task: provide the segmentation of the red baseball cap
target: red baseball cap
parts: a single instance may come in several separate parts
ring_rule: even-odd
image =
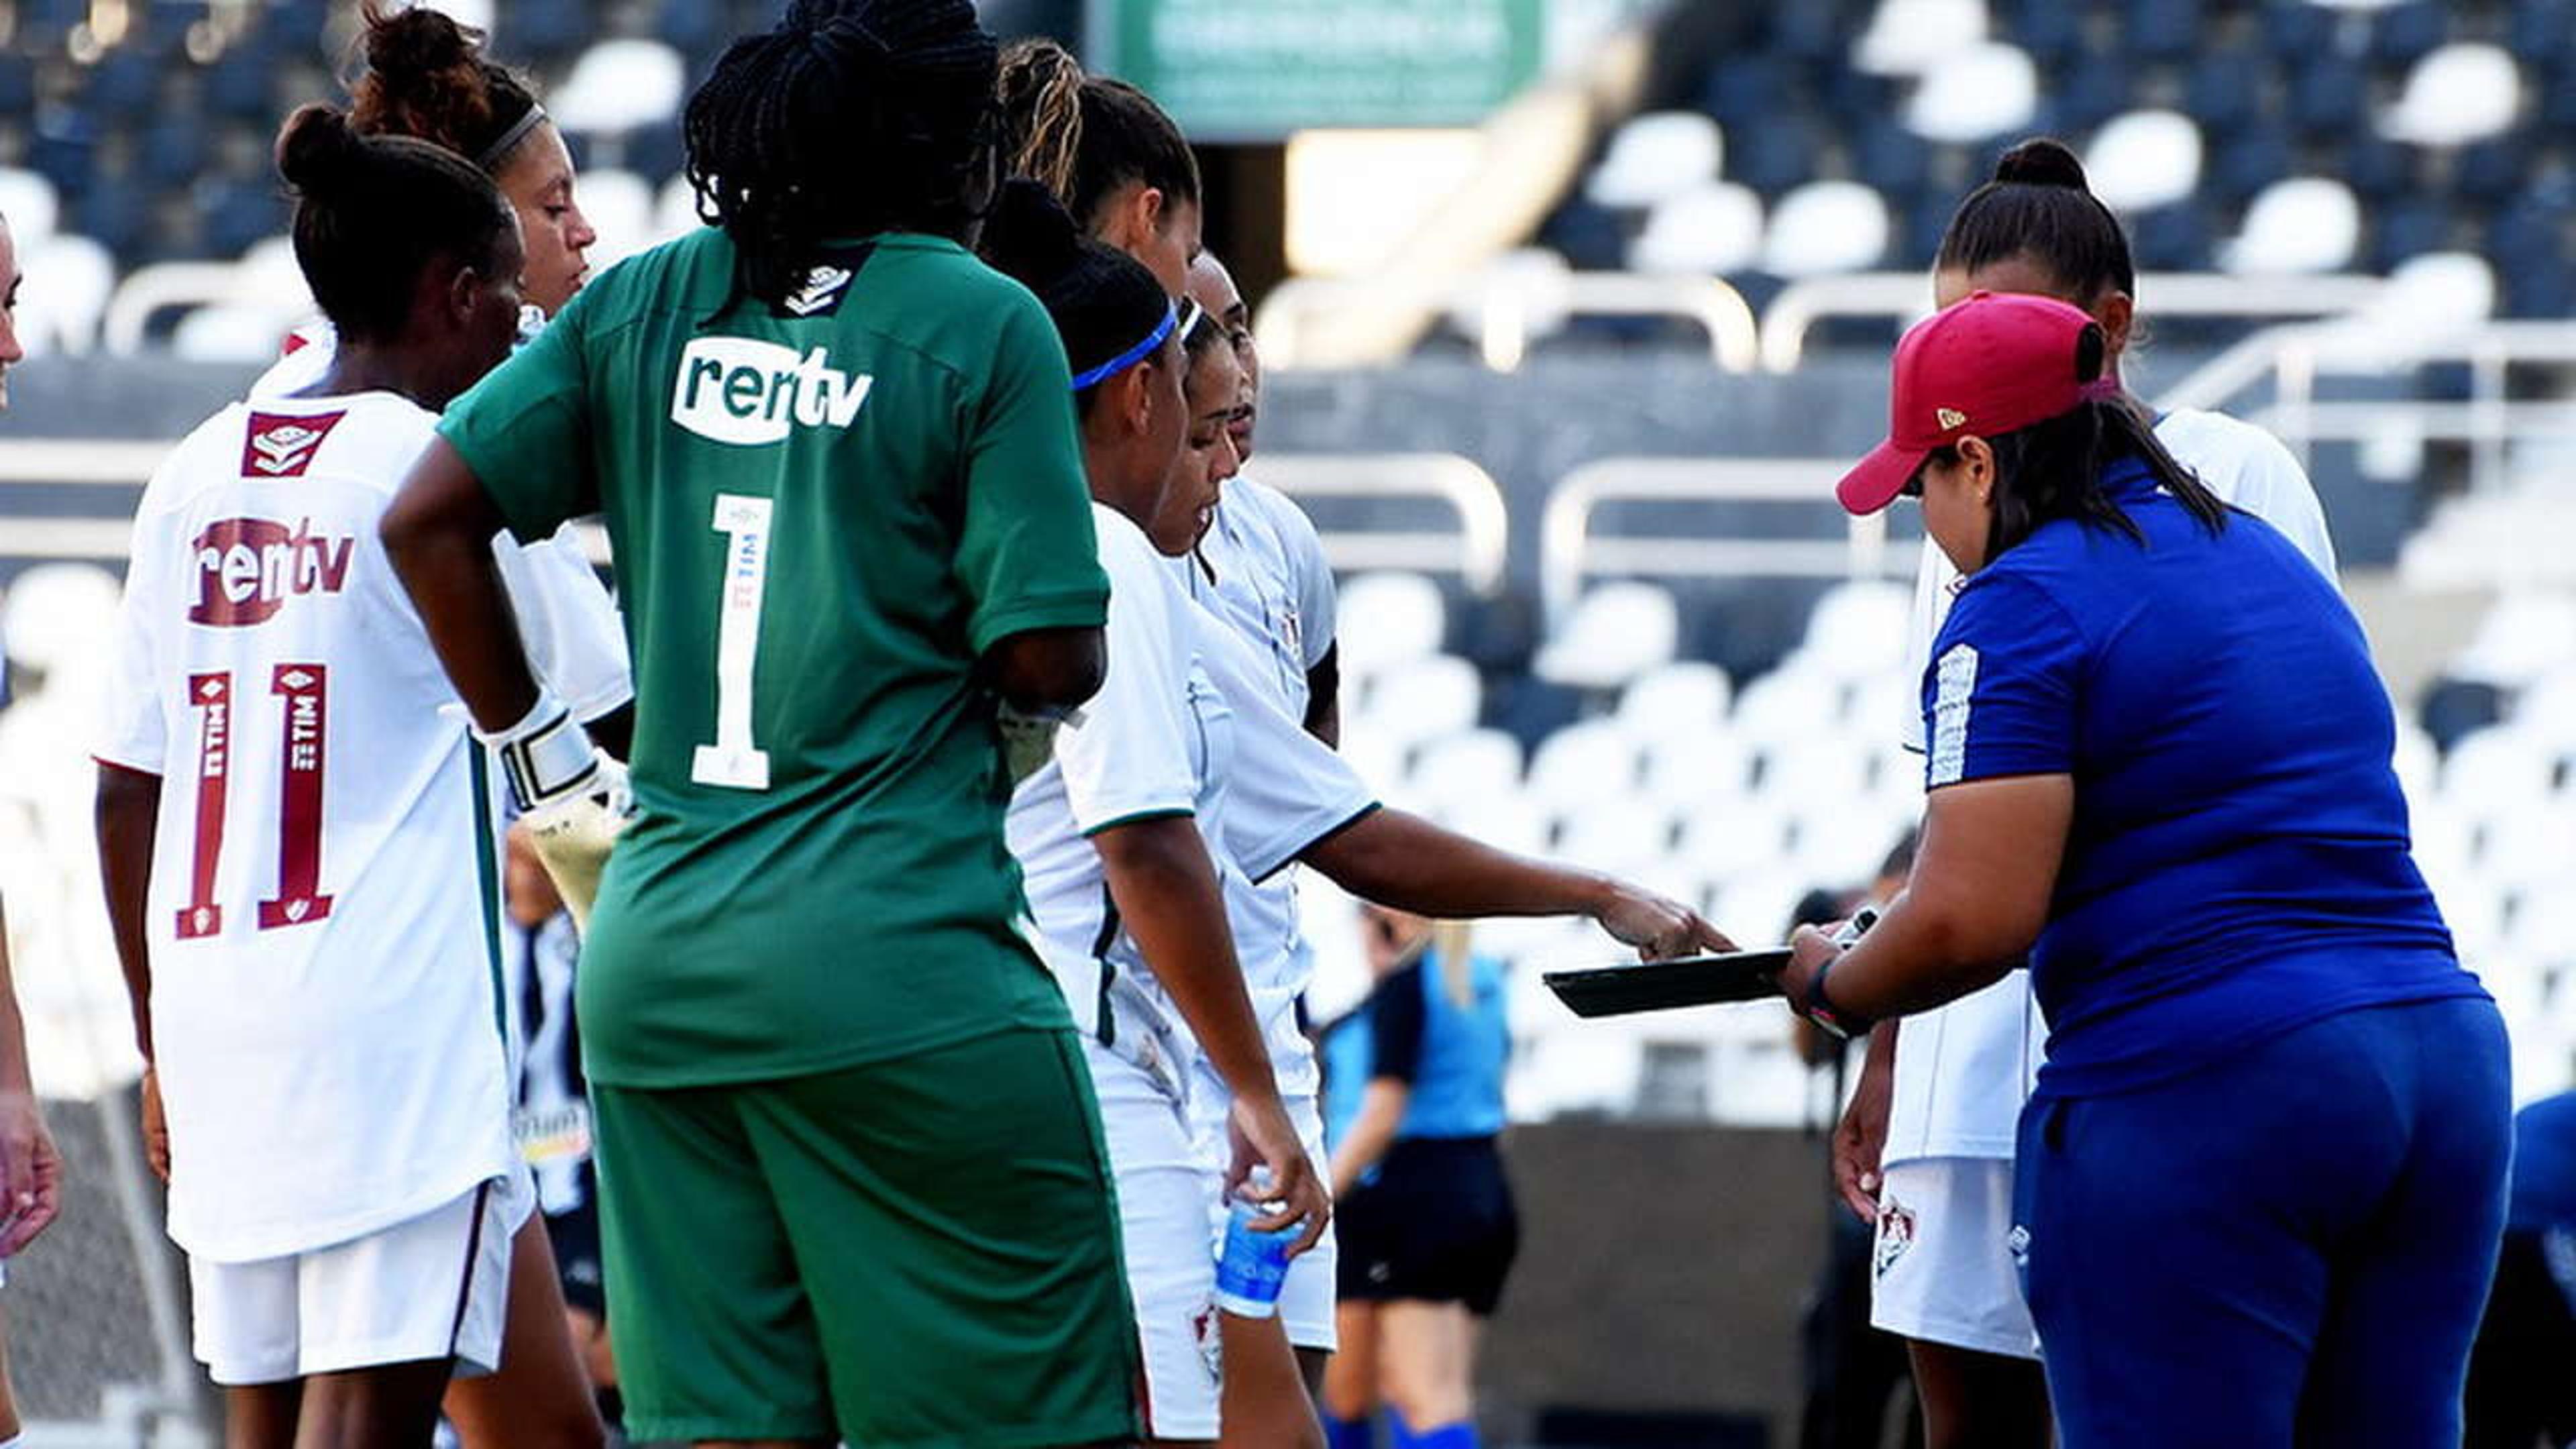
[[[1914,325],[1897,345],[1892,367],[1890,436],[1841,480],[1836,491],[1841,505],[1856,516],[1877,512],[1896,499],[1930,453],[1965,436],[1999,437],[2067,412],[2087,401],[2116,394],[2118,381],[2109,374],[2089,382],[2078,376],[2079,340],[2094,321],[2087,313],[2065,302],[2035,294],[1980,292]]]

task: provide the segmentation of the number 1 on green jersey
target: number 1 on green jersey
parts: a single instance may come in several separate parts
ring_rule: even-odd
[[[725,536],[726,563],[722,578],[716,665],[717,711],[715,742],[695,749],[691,778],[698,784],[763,792],[770,787],[769,756],[754,742],[752,717],[754,673],[770,543],[771,500],[736,494],[717,494],[711,527]]]

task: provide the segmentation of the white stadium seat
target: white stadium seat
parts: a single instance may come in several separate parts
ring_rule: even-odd
[[[2392,139],[2433,147],[2455,147],[2483,140],[2505,131],[2514,123],[2521,105],[2521,77],[2512,55],[2496,45],[2477,43],[2445,45],[2419,59],[2412,71],[2399,100],[2383,121],[2382,132]]]
[[[2576,669],[2576,595],[2561,590],[2508,589],[2489,607],[2470,643],[2452,663],[2450,672],[2454,677],[2510,688],[2521,688],[2556,670]]]
[[[1583,597],[1552,639],[1539,651],[1532,669],[1543,680],[1579,688],[1613,689],[1673,658],[1679,635],[1679,609],[1670,591],[1659,585],[1633,581],[1618,581],[1599,585]]]
[[[578,184],[577,196],[585,215],[599,235],[587,258],[595,273],[655,244],[658,240],[657,201],[649,183],[633,172],[608,168],[594,168],[583,173]]]
[[[658,193],[654,204],[653,229],[657,242],[675,239],[697,229],[702,223],[698,210],[698,197],[688,175],[683,172],[669,178]]]
[[[2277,181],[2258,194],[2248,207],[2239,235],[2219,248],[2223,265],[2232,273],[2258,275],[2336,272],[2350,265],[2359,245],[2361,225],[2360,206],[2349,188],[2335,180],[2318,177],[2294,177]]]
[[[2490,819],[2549,793],[2556,787],[2556,762],[2553,752],[2531,737],[2508,725],[2480,729],[2456,741],[2443,763],[2440,784],[2442,796],[2451,807],[2478,819]]]
[[[1810,669],[1784,668],[1748,683],[1738,697],[1734,728],[1749,742],[1758,746],[1810,738],[1839,719],[1842,713],[1840,682]]]
[[[180,320],[172,339],[174,353],[187,361],[251,364],[274,362],[291,324],[270,308],[229,304],[220,304],[191,310]]]
[[[2037,108],[2039,92],[2037,71],[2028,53],[2009,45],[1991,42],[1970,46],[1921,73],[1921,84],[1906,110],[1905,125],[1920,136],[1945,144],[1968,145],[2027,128]]]
[[[1402,663],[1438,653],[1445,633],[1445,605],[1437,585],[1421,574],[1382,572],[1362,574],[1346,581],[1339,594],[1337,608],[1341,667],[1347,675],[1365,676],[1385,666]]]
[[[1990,18],[1983,0],[1880,0],[1871,22],[1852,53],[1854,66],[1864,72],[1881,75],[1913,75],[1941,64],[1964,48],[1987,39]]]
[[[1725,672],[1715,665],[1696,661],[1672,662],[1639,674],[1623,688],[1616,711],[1619,721],[1642,738],[1655,739],[1721,728],[1731,702],[1732,686]]]
[[[1745,270],[1761,260],[1764,235],[1764,212],[1759,195],[1735,183],[1708,180],[1658,200],[1628,252],[1629,267],[1640,272],[1722,275]]]
[[[1684,867],[1724,886],[1743,874],[1777,866],[1788,847],[1792,830],[1790,815],[1774,802],[1735,801],[1717,803],[1685,813],[1680,819],[1676,850]]]
[[[0,218],[6,218],[15,245],[23,249],[53,234],[59,222],[60,204],[58,193],[50,179],[40,173],[11,167],[0,167]]]
[[[1354,727],[1380,740],[1409,746],[1474,727],[1481,702],[1481,681],[1472,664],[1463,659],[1442,655],[1418,660],[1381,673],[1372,680],[1362,700]]]
[[[1422,743],[1406,781],[1408,792],[1432,811],[1443,812],[1488,797],[1516,792],[1520,787],[1523,749],[1513,736],[1495,729],[1473,729]]]
[[[118,281],[114,260],[103,245],[82,236],[56,234],[18,243],[21,270],[42,282],[22,289],[17,316],[18,338],[32,355],[52,351],[83,355],[97,344],[101,320]]]
[[[1779,739],[1763,751],[1757,787],[1759,795],[1799,814],[1848,808],[1868,790],[1870,768],[1874,753],[1866,743],[1821,732]]]
[[[2083,156],[2086,175],[2096,196],[2119,212],[2143,212],[2187,199],[2198,186],[2204,160],[2203,141],[2197,124],[2177,111],[2157,109],[2128,112],[2108,122],[2094,135]]]
[[[1594,204],[1615,209],[1639,209],[1653,206],[1692,187],[1715,180],[1722,168],[1723,137],[1715,121],[1697,112],[1671,111],[1642,114],[1622,124],[1586,183],[1586,195]]]
[[[1785,194],[1774,210],[1764,248],[1762,269],[1775,275],[1793,278],[1868,270],[1879,263],[1887,250],[1891,227],[1884,200],[1873,189],[1852,181],[1813,181]]]
[[[1531,798],[1541,809],[1567,815],[1607,800],[1625,800],[1637,790],[1642,776],[1642,746],[1627,732],[1610,721],[1589,721],[1562,728],[1541,742],[1532,756],[1526,787]]]
[[[1901,670],[1912,632],[1913,589],[1893,582],[1856,580],[1837,584],[1819,600],[1810,614],[1803,640],[1801,664],[1831,678],[1853,681]]]
[[[1740,801],[1748,794],[1754,767],[1754,750],[1741,738],[1725,728],[1715,727],[1660,736],[1639,736],[1648,739],[1644,788],[1655,797],[1682,805]]]
[[[568,77],[548,100],[549,113],[563,130],[579,133],[619,134],[646,126],[672,122],[678,115],[686,87],[685,62],[674,48],[651,39],[625,38],[601,41],[578,57]]]

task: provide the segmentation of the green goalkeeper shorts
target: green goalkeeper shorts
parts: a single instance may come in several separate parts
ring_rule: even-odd
[[[1125,1285],[1112,1179],[1088,1077],[1070,1030],[1013,1029],[892,1061],[784,1080],[671,1090],[592,1087],[611,1329],[632,1438],[642,1440],[841,1439],[854,1449],[924,1446],[1043,1446],[1130,1440],[1139,1433],[1137,1332]]]

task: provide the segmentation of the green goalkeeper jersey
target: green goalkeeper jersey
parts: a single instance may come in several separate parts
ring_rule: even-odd
[[[1028,630],[1101,625],[1105,604],[1064,352],[1038,301],[946,239],[896,233],[834,249],[798,294],[772,306],[738,290],[735,247],[721,231],[704,230],[626,261],[592,282],[533,342],[451,407],[441,426],[520,538],[544,538],[570,517],[603,512],[615,552],[638,698],[632,770],[639,815],[611,858],[586,944],[577,1002],[592,1077],[631,1087],[706,1086],[836,1069],[947,1045],[1000,1027],[1067,1023],[1060,995],[1019,932],[1026,905],[1001,827],[1010,794],[989,694],[977,686],[975,661],[1000,638]]]

